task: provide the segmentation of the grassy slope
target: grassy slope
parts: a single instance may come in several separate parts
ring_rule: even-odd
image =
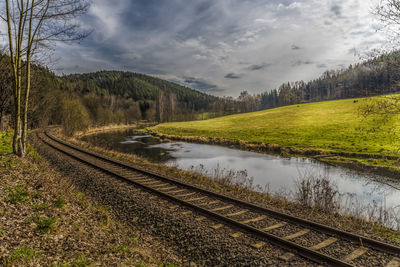
[[[349,152],[390,155],[400,155],[395,142],[397,135],[386,131],[398,121],[398,117],[394,118],[376,131],[371,129],[377,125],[379,118],[371,117],[364,119],[358,114],[359,107],[368,99],[360,99],[355,104],[353,99],[348,99],[289,106],[250,113],[221,117],[209,120],[188,122],[168,123],[161,124],[152,128],[154,131],[165,134],[181,136],[192,136],[215,137],[254,142],[260,142],[276,144],[286,147],[291,147],[303,149],[312,149],[327,150],[337,152]]]

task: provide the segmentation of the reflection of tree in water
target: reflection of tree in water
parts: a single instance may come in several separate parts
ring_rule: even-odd
[[[149,136],[143,136],[139,133],[137,133],[133,130],[125,130],[127,131],[122,131],[106,133],[100,133],[88,136],[82,137],[82,140],[92,145],[99,146],[103,148],[118,151],[118,152],[134,154],[147,159],[147,160],[158,163],[164,163],[174,158],[170,154],[171,149],[167,149],[158,147],[149,147],[160,143],[159,139]]]

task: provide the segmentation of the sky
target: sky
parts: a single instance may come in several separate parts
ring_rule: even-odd
[[[360,56],[374,48],[382,46],[386,38],[380,30],[375,18],[371,13],[374,2],[366,0],[303,0],[297,1],[279,0],[106,0],[94,0],[87,14],[78,19],[83,28],[93,31],[88,37],[78,43],[68,44],[59,43],[54,48],[54,55],[57,60],[51,67],[59,74],[90,72],[101,70],[122,70],[144,73],[179,83],[204,92],[220,96],[238,96],[241,91],[246,90],[254,94],[276,88],[284,82],[315,79],[328,69],[340,69],[360,60]]]

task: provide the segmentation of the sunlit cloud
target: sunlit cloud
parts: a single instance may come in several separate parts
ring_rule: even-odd
[[[218,95],[230,95],[237,96],[242,89],[257,93],[278,87],[283,82],[314,79],[328,69],[336,69],[359,61],[360,54],[382,45],[385,39],[382,33],[376,31],[376,22],[371,14],[371,2],[358,0],[305,0],[297,1],[283,0],[279,1],[259,0],[248,1],[236,0],[197,0],[193,1],[119,0],[113,1],[95,0],[86,16],[81,18],[81,24],[94,30],[90,36],[79,44],[69,45],[57,45],[55,52],[60,59],[56,66],[60,73],[69,73],[113,69],[141,72],[175,81],[193,88]]]

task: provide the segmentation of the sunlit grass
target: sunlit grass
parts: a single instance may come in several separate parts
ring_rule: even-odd
[[[12,151],[12,131],[0,131],[0,153],[5,153],[3,152],[11,153]]]
[[[380,118],[376,115],[365,118],[359,114],[359,108],[368,100],[364,99],[347,99],[343,100],[330,101],[288,106],[256,112],[226,116],[202,121],[164,123],[151,128],[154,131],[165,134],[181,136],[195,136],[221,138],[251,142],[261,142],[302,149],[314,149],[338,152],[350,152],[371,154],[400,155],[398,148],[399,144],[398,123],[400,118],[396,115],[390,118],[387,123],[380,125]]]

